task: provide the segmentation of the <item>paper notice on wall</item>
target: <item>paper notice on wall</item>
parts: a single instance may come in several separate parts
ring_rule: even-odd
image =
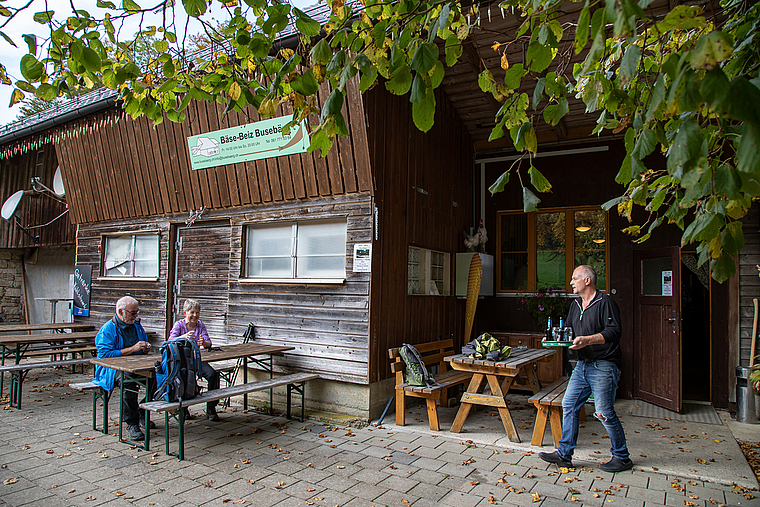
[[[662,296],[672,296],[673,292],[672,271],[662,271]]]
[[[353,269],[354,272],[371,272],[372,244],[354,244]]]

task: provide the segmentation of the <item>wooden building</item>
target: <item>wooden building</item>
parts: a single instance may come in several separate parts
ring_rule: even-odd
[[[539,213],[524,214],[518,183],[491,197],[486,189],[516,157],[506,142],[487,142],[497,105],[478,90],[476,76],[486,64],[499,79],[498,55],[492,52],[492,30],[475,34],[461,62],[449,69],[436,97],[438,108],[433,129],[424,135],[413,126],[410,103],[376,86],[362,96],[350,81],[344,111],[351,137],[339,139],[325,159],[306,153],[198,170],[190,168],[187,137],[260,120],[254,110],[224,115],[216,103],[192,102],[184,124],[127,119],[115,103],[102,111],[79,115],[49,129],[0,146],[11,150],[43,141],[51,166],[61,165],[71,221],[76,227],[76,263],[93,266],[91,313],[84,321],[99,325],[112,315],[116,300],[127,293],[140,301],[142,325],[165,337],[187,297],[201,300],[202,317],[215,341],[238,340],[251,321],[258,341],[296,347],[277,361],[277,369],[317,372],[323,379],[309,392],[308,407],[367,419],[377,417],[394,392],[386,350],[397,345],[452,337],[459,348],[464,342],[464,299],[454,296],[456,254],[464,252],[463,234],[483,221],[490,234],[484,252],[494,257],[493,294],[480,299],[474,332],[491,331],[516,346],[534,346],[539,327],[529,312],[520,309],[522,295],[546,284],[567,288],[573,265],[587,261],[599,267],[601,288],[611,293],[620,306],[623,323],[624,370],[619,393],[679,410],[684,400],[708,401],[722,408],[733,402],[734,366],[748,362],[753,298],[758,296],[758,211],[755,206],[745,222],[746,247],[737,260],[738,274],[721,286],[695,265],[690,251],[680,249],[680,230],[662,227],[644,245],[636,245],[620,231],[627,225],[616,214],[603,212],[599,205],[624,191],[613,182],[625,152],[620,136],[587,138],[594,122],[576,101],[560,126],[538,130],[541,155],[533,163],[552,181],[554,192],[542,195]],[[277,272],[276,262],[301,256],[287,246],[302,236],[317,240],[333,262],[329,276]],[[672,274],[672,296],[666,300],[646,292],[653,279],[642,267]],[[372,245],[371,271],[354,270],[353,254],[355,245]],[[483,26],[498,31],[510,31],[515,21],[484,13]],[[16,171],[5,169],[19,154],[3,160],[3,179]],[[562,373],[560,364],[543,378]]]

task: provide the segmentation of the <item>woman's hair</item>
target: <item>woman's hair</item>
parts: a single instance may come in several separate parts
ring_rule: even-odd
[[[201,307],[200,303],[197,300],[193,299],[186,299],[183,305],[183,312],[187,312],[194,309],[200,311]]]

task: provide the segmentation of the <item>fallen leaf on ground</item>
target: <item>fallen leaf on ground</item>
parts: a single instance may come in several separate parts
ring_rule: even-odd
[[[18,479],[16,478],[9,478],[3,481],[4,486],[5,485],[9,485],[18,482]]]

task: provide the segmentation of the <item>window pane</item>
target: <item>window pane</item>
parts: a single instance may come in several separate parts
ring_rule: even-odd
[[[246,262],[246,276],[284,277],[288,278],[293,276],[291,251],[293,224],[248,228]]]
[[[158,264],[159,254],[158,235],[136,235],[135,240],[134,267],[134,276],[139,277],[158,277],[159,273]]]
[[[672,261],[671,257],[660,257],[662,258],[645,259],[641,260],[641,296],[663,296],[663,271],[668,271],[672,273]]]
[[[565,288],[565,212],[556,213],[538,213],[536,218],[537,262],[537,287]]]
[[[606,216],[603,210],[574,211],[575,256],[574,261],[576,266],[583,264],[592,266],[597,271],[597,289],[606,291],[606,229],[605,222]]]
[[[528,222],[526,214],[500,215],[500,242],[501,257],[500,268],[500,290],[528,290],[528,284]]]
[[[298,223],[297,254],[297,277],[324,278],[341,278],[345,277],[346,221],[333,221],[331,222],[307,223]]]
[[[105,266],[105,276],[132,276],[132,265],[131,261],[133,256],[132,247],[132,235],[124,235],[122,236],[106,237],[104,262]]]

